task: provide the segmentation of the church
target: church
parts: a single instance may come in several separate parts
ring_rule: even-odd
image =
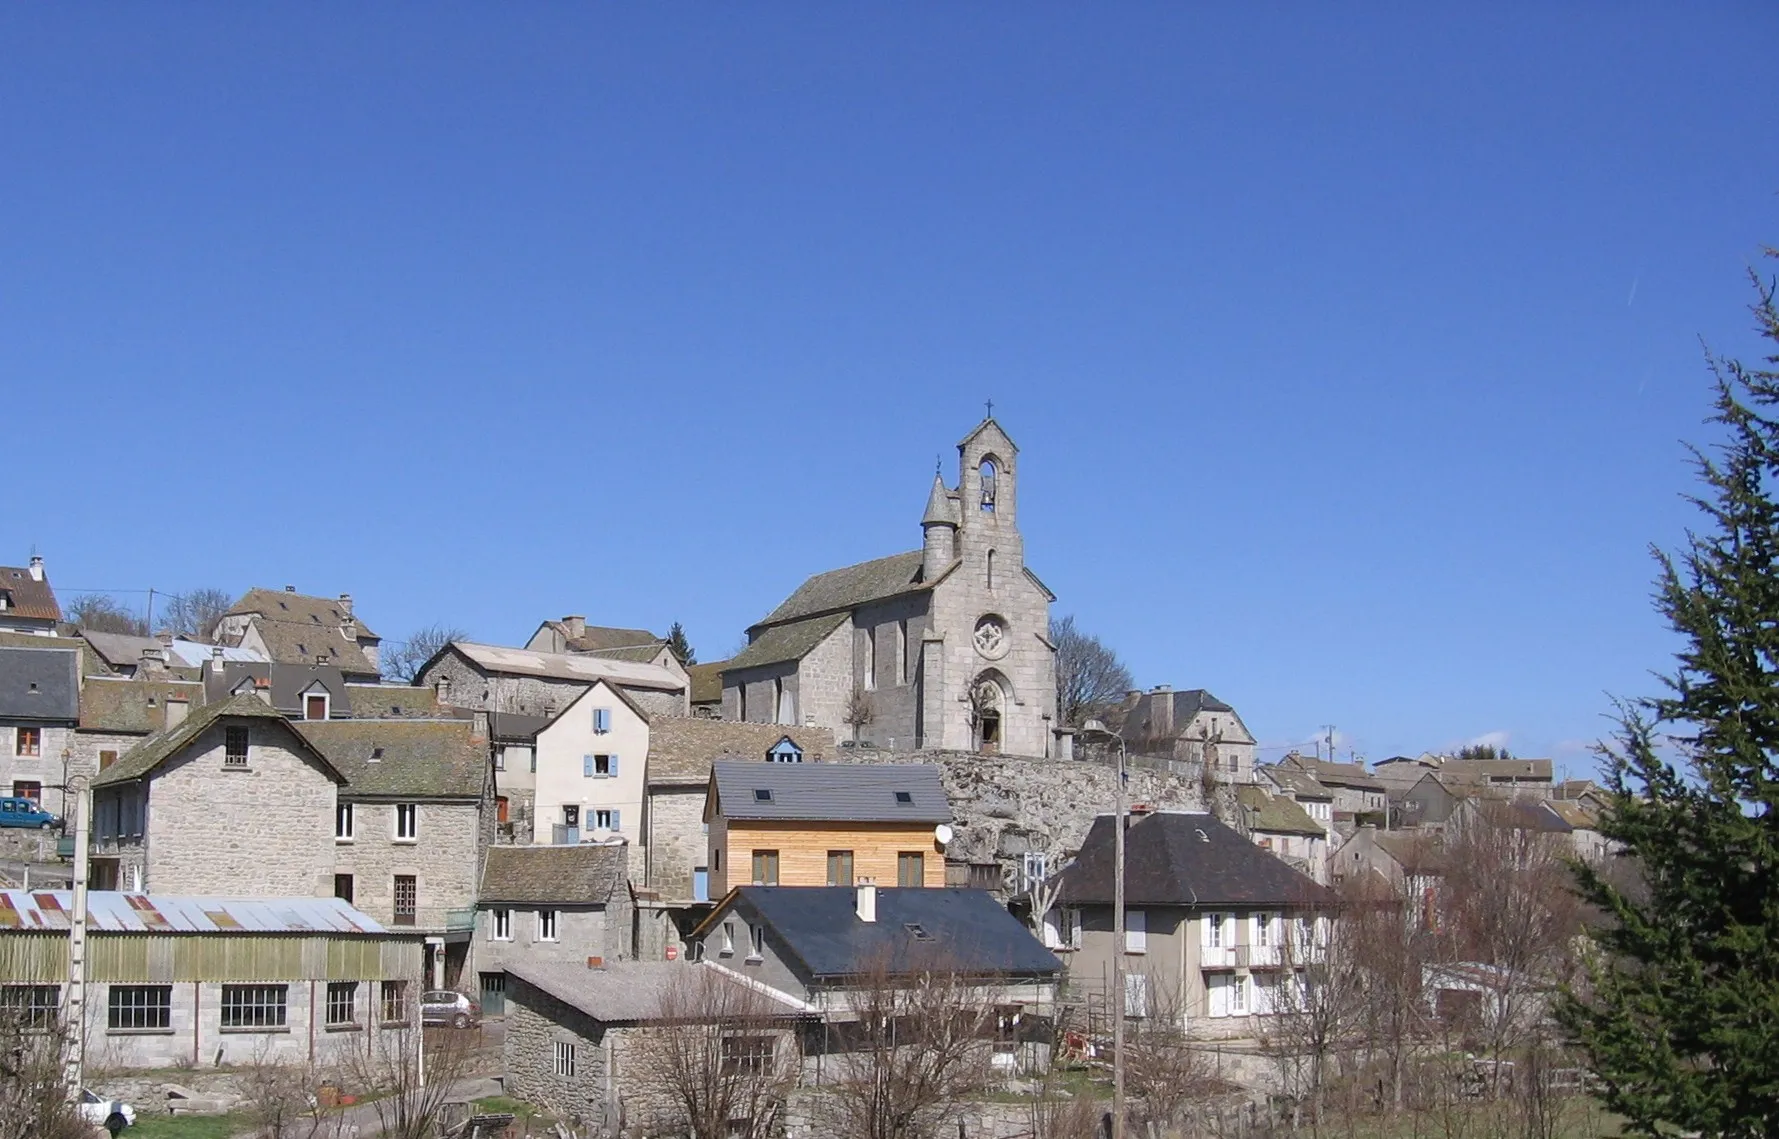
[[[923,548],[817,574],[748,631],[749,644],[722,668],[724,719],[832,728],[837,738],[893,749],[929,748],[1046,757],[1056,750],[1055,648],[1049,639],[1049,607],[1055,596],[1026,566],[1017,517],[1018,449],[991,416],[959,443],[960,471],[955,489],[936,472],[922,521]]]

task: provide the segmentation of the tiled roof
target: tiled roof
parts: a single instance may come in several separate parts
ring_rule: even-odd
[[[1258,785],[1239,785],[1236,790],[1237,799],[1243,810],[1247,826],[1250,830],[1259,832],[1323,836],[1326,832],[1297,802],[1281,794],[1275,794]]]
[[[724,673],[751,667],[799,660],[819,645],[848,619],[849,613],[840,612],[760,629],[746,647],[725,664]]]
[[[482,905],[505,903],[583,905],[608,903],[627,885],[628,853],[627,845],[582,844],[542,846],[493,846],[487,849],[478,899]]]
[[[1323,887],[1206,813],[1159,812],[1133,818],[1126,830],[1126,901],[1130,905],[1225,906],[1312,906],[1328,904],[1333,896]],[[1114,897],[1114,815],[1097,816],[1075,861],[1061,872],[1058,901],[1071,904],[1110,904]]]
[[[348,781],[340,794],[355,796],[404,796],[420,798],[480,799],[486,783],[488,761],[485,740],[474,735],[472,723],[462,720],[391,720],[337,720],[300,722],[294,726]]]
[[[953,816],[935,764],[890,764],[774,763],[719,760],[713,764],[712,778],[721,815],[730,820],[791,820],[873,822],[949,823]]]
[[[827,729],[715,720],[698,717],[657,717],[650,721],[647,779],[651,785],[686,784],[707,784],[714,760],[721,758],[763,762],[767,751],[787,736],[803,751],[806,763],[826,758],[836,753],[833,733]]]
[[[253,624],[271,659],[276,662],[312,664],[324,655],[329,664],[352,676],[376,676],[378,672],[357,644],[360,637],[375,640],[375,635],[354,615],[354,636],[348,636],[341,627],[348,614],[339,601],[289,592],[253,588],[228,611],[228,615],[254,614]]]
[[[923,562],[923,551],[916,550],[873,560],[815,575],[809,578],[787,599],[755,627],[777,624],[836,611],[849,611],[861,605],[907,592],[916,587],[916,580]]]
[[[690,699],[693,704],[709,704],[720,703],[722,699],[722,672],[731,662],[725,661],[706,662],[688,666],[691,688]]]
[[[857,890],[850,887],[743,886],[736,889],[700,926],[694,937],[717,926],[731,910],[767,926],[768,942],[799,964],[812,979],[844,980],[884,968],[892,977],[940,967],[974,977],[1054,978],[1061,970],[1060,961],[986,891],[957,888],[879,888],[876,895],[876,921],[864,922],[857,915]]]
[[[318,627],[327,626],[339,628],[346,613],[339,600],[302,594],[291,591],[252,588],[227,611],[227,615],[259,614],[281,620],[293,621]],[[353,618],[360,636],[378,639],[354,611]]]
[[[588,684],[601,679],[620,685],[671,691],[684,690],[685,682],[679,675],[664,667],[651,664],[612,660],[585,654],[561,654],[457,640],[440,652],[458,652],[482,671],[496,674],[529,675],[577,681]]]
[[[15,567],[0,567],[0,591],[10,599],[6,614],[35,620],[62,621],[62,613],[47,576],[39,580],[33,578],[29,568]]]
[[[188,713],[205,702],[204,685],[195,681],[102,677],[88,677],[81,690],[79,727],[81,731],[145,735],[162,730],[165,726],[166,705],[169,699],[185,699]]]
[[[0,717],[26,721],[75,723],[79,716],[79,653],[73,645],[56,645],[57,638],[33,638],[48,643],[43,647],[17,648],[0,646]]]
[[[1333,801],[1333,792],[1309,774],[1296,768],[1277,765],[1260,767],[1260,772],[1277,786],[1300,800]]]
[[[1176,691],[1145,693],[1135,701],[1126,713],[1119,732],[1128,742],[1155,738],[1156,703],[1171,702],[1171,729],[1164,735],[1170,739],[1187,728],[1193,718],[1201,712],[1233,713],[1234,709],[1204,689],[1189,689]]]
[[[1385,784],[1366,771],[1362,763],[1339,763],[1302,756],[1294,753],[1280,762],[1285,766],[1295,766],[1310,773],[1322,784],[1376,792],[1386,792]]]
[[[348,682],[344,687],[353,719],[403,719],[467,718],[472,714],[467,710],[441,707],[432,688],[395,683],[385,684],[357,684]]]
[[[268,720],[289,728],[305,748],[311,748],[283,715],[256,695],[240,695],[222,702],[207,704],[190,712],[182,723],[169,730],[150,736],[126,753],[109,768],[99,773],[92,782],[94,787],[133,781],[142,777],[187,746],[203,731],[223,717]],[[331,774],[344,780],[317,752],[316,757]]]
[[[586,625],[580,636],[570,636],[568,625],[562,621],[547,621],[543,623],[554,629],[570,651],[585,652],[595,652],[627,647],[654,646],[666,643],[665,639],[648,630]]]
[[[110,891],[87,892],[88,931],[104,933],[256,933],[389,934],[383,925],[339,898],[296,897],[244,898],[136,894]],[[68,931],[73,904],[71,891],[40,891],[0,890],[0,933],[15,931]]]
[[[702,963],[651,961],[647,962],[613,961],[596,970],[575,964],[511,961],[505,967],[506,973],[605,1024],[642,1023],[661,1017],[664,998],[669,992],[683,991],[701,974],[716,978],[715,984],[730,985],[752,994],[742,983]],[[752,995],[734,1007],[752,1008]],[[784,1006],[787,1014],[793,1011],[790,1006]]]
[[[1447,760],[1436,769],[1443,778],[1474,782],[1485,782],[1510,779],[1549,782],[1552,778],[1552,760],[1542,759],[1471,760],[1453,759]]]
[[[575,650],[599,658],[620,661],[653,662],[667,645],[665,641],[650,643],[589,650]]]
[[[492,711],[488,713],[490,737],[497,742],[534,743],[537,733],[556,721],[557,716],[548,716]]]
[[[1598,829],[1599,819],[1595,811],[1580,801],[1572,800],[1545,800],[1542,804],[1572,829]]]
[[[1395,860],[1406,873],[1418,875],[1437,875],[1445,873],[1446,859],[1443,845],[1438,835],[1413,832],[1375,832],[1372,837],[1375,845]]]

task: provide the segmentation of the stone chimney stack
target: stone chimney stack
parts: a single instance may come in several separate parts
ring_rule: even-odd
[[[31,555],[29,563],[29,575],[35,581],[40,582],[44,580],[44,561],[42,557],[37,555]]]
[[[143,648],[138,664],[138,674],[160,673],[165,671],[166,665],[164,650],[157,646]]]
[[[1161,738],[1172,737],[1174,730],[1174,706],[1173,693],[1170,685],[1155,685],[1151,691],[1151,734]]]
[[[585,633],[586,624],[584,616],[578,615],[572,615],[563,617],[561,622],[569,639],[578,641]]]
[[[341,593],[338,599],[338,606],[344,615],[348,618],[353,617],[353,601],[352,596],[348,593]]]
[[[224,648],[220,645],[212,645],[209,663],[210,671],[214,674],[222,674],[224,666]]]
[[[877,919],[876,909],[877,905],[877,888],[871,879],[861,879],[856,888],[856,908],[859,921],[866,923],[875,923]]]

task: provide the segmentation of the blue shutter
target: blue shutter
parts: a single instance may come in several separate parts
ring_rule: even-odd
[[[614,778],[617,777],[619,770],[619,759],[618,755],[614,753],[608,757],[608,767],[609,775]]]
[[[611,819],[611,829],[616,832],[621,830],[620,815],[619,809],[613,808],[610,813]]]
[[[610,708],[594,708],[594,729],[596,734],[603,734],[610,731]]]
[[[594,776],[594,760],[592,754],[587,754],[583,756],[583,771],[584,777],[590,778]]]

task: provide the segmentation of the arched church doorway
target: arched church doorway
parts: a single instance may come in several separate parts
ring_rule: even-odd
[[[975,750],[985,754],[997,754],[1002,744],[1002,718],[1004,702],[1001,687],[991,679],[982,679],[976,686],[972,694],[972,703]]]

